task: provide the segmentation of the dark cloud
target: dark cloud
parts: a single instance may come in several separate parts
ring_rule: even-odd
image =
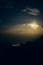
[[[39,15],[40,12],[39,9],[35,8],[25,8],[27,9],[23,9],[22,12],[25,12],[31,15],[35,15],[33,16]]]
[[[0,0],[0,8],[12,8],[16,5],[16,1],[10,0],[1,0],[3,1]]]
[[[14,6],[12,5],[10,6],[5,6],[5,8],[14,8]]]

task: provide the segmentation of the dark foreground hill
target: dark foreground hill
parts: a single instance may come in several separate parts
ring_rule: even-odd
[[[3,55],[7,57],[11,56],[9,57],[11,58],[12,57],[16,58],[16,57],[20,58],[18,57],[24,57],[25,58],[26,57],[30,57],[35,56],[35,58],[37,54],[38,55],[37,58],[39,56],[38,60],[40,57],[39,55],[43,56],[43,36],[40,36],[40,37],[33,41],[27,41],[26,44],[21,44],[21,46],[17,46],[16,48],[16,46],[12,47],[13,46],[8,46],[8,41],[6,45],[6,43],[3,43],[3,40],[0,46],[0,55],[2,56]],[[25,56],[25,55],[26,55],[27,56]]]
[[[40,36],[40,37],[36,39],[33,41],[26,41],[23,45],[20,41],[20,47],[33,47],[31,48],[35,47],[39,48],[43,48],[43,36]],[[5,40],[3,39],[4,40],[0,39],[0,47],[12,46],[11,45],[12,43],[13,42],[6,39]]]
[[[36,39],[33,41],[27,41],[25,45],[21,45],[24,46],[28,46],[32,47],[43,48],[43,36],[40,36],[40,37]]]

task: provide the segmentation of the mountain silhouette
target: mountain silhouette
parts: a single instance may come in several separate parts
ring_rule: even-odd
[[[40,37],[33,41],[27,41],[25,45],[26,46],[35,47],[39,48],[43,47],[43,36],[40,36]]]

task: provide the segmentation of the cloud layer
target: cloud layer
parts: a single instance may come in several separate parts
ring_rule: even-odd
[[[26,8],[21,11],[24,12],[25,12],[31,15],[35,15],[33,16],[39,15],[40,12],[39,9],[33,8]]]
[[[36,24],[32,23],[24,23],[26,24],[17,25],[5,31],[4,32],[4,33],[11,34],[23,35],[28,36],[39,36],[43,34],[43,28],[41,27],[42,26],[37,23]]]

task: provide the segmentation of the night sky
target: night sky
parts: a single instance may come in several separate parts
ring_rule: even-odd
[[[4,61],[7,65],[7,63],[10,65],[9,63],[11,63],[15,65],[16,63],[18,65],[22,63],[22,65],[23,65],[23,63],[27,65],[27,63],[30,63],[30,65],[34,65],[32,64],[37,65],[43,65],[43,60],[42,62],[43,58],[43,0],[0,0],[0,63],[3,65]],[[2,63],[1,61],[2,59]]]
[[[18,36],[20,41],[20,38],[23,38],[21,40],[23,39],[25,40],[28,40],[28,37],[30,39],[30,38],[34,38],[35,37],[35,38],[40,36],[43,35],[43,1],[41,0],[41,1],[38,1],[38,0],[0,0],[0,40],[3,40],[4,39],[5,40],[4,38],[6,38],[8,41],[10,39],[12,40],[13,39],[13,42],[14,40],[16,41],[15,39],[17,39],[18,40]],[[34,24],[34,22],[37,24],[35,26],[38,26],[38,28],[36,29],[33,24]],[[28,27],[29,26],[28,24],[31,24],[32,23],[32,25],[30,25],[30,28]],[[24,37],[26,36],[26,39],[24,39]],[[8,39],[8,38],[10,38]],[[32,26],[33,25],[33,26]],[[27,26],[27,27],[26,26]],[[32,27],[32,28],[31,28]],[[23,35],[24,35],[24,36]],[[11,42],[11,41],[10,42]]]

